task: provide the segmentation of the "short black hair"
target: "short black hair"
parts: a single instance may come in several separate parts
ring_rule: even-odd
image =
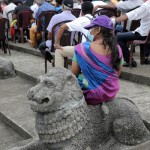
[[[55,0],[60,6],[62,4],[62,0]]]
[[[20,0],[14,0],[14,2],[17,6],[20,2],[22,4],[24,3]]]
[[[92,14],[93,12],[93,7],[94,7],[92,3],[88,1],[86,1],[82,3],[81,8],[82,12],[84,15],[88,14]]]
[[[12,0],[7,0],[8,4],[13,3],[15,2]]]
[[[8,5],[8,4],[7,0],[3,0],[2,2],[7,5]]]
[[[87,2],[85,1],[91,2],[94,0],[82,0],[82,2]]]

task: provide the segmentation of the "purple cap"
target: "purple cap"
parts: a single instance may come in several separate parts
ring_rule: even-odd
[[[98,16],[88,25],[83,28],[88,29],[89,29],[95,26],[99,26],[107,28],[113,30],[113,23],[110,18],[104,15],[99,15],[101,16]]]

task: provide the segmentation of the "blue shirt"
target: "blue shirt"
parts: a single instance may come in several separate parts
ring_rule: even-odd
[[[44,2],[39,8],[36,14],[35,18],[38,19],[39,15],[44,11],[48,11],[51,10],[55,11],[55,7],[51,4],[47,2]],[[41,26],[40,30],[44,30],[45,21],[43,16],[41,19],[42,24],[42,28]]]
[[[62,6],[59,6],[55,8],[55,10],[57,13],[61,13],[62,9]]]

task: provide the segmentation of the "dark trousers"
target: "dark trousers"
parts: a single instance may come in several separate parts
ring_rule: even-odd
[[[39,50],[40,50],[43,56],[44,58],[45,56],[45,49],[49,47],[46,46],[46,42],[42,42],[39,46]],[[51,54],[47,51],[47,58],[50,63],[53,58]]]
[[[122,33],[118,33],[117,36],[117,41],[120,46],[122,49],[124,60],[127,62],[129,62],[129,54],[130,56],[129,50],[127,44],[128,41],[137,40],[145,40],[147,36],[141,36],[138,32],[132,33],[134,32],[124,32]]]
[[[46,42],[42,42],[39,46],[39,50],[40,50],[43,56],[44,58],[45,56],[45,49],[49,47],[46,46]]]

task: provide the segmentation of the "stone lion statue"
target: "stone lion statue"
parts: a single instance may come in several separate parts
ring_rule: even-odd
[[[145,126],[137,108],[131,101],[125,98],[117,98],[112,101],[102,104],[94,106],[87,105],[83,95],[82,91],[79,86],[75,76],[68,70],[64,68],[52,68],[48,73],[44,75],[39,78],[39,83],[34,87],[29,90],[28,95],[29,101],[30,99],[31,108],[35,113],[36,123],[36,129],[39,136],[39,139],[32,142],[22,147],[18,148],[13,148],[13,150],[110,150],[122,150],[131,146],[144,142],[148,140],[150,136],[150,132]]]
[[[6,79],[12,77],[16,76],[15,75],[15,71],[14,66],[12,63],[13,62],[9,62],[11,61],[5,59],[1,57],[0,58],[0,81],[2,79]]]

